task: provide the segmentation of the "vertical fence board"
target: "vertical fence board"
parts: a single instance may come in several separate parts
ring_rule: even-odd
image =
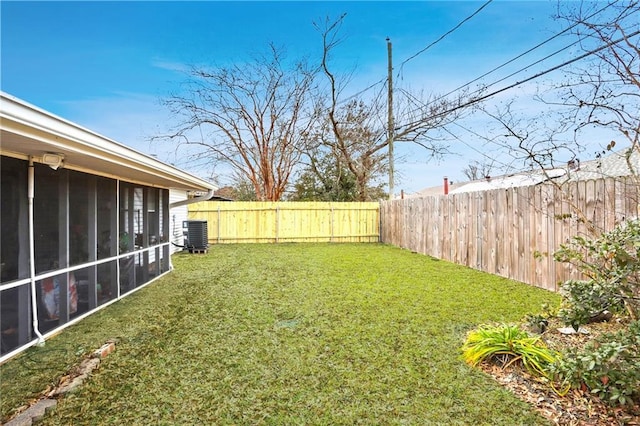
[[[471,240],[470,225],[472,221],[470,217],[472,194],[468,193],[465,193],[462,203],[462,209],[459,221],[459,227],[462,231],[458,239],[460,258],[459,264],[469,266],[469,241]]]
[[[480,207],[482,211],[481,216],[481,238],[479,246],[480,253],[478,261],[481,266],[481,269],[486,271],[488,270],[490,247],[488,242],[492,237],[489,236],[490,229],[489,228],[489,210],[488,212],[489,199],[486,193],[480,193]]]

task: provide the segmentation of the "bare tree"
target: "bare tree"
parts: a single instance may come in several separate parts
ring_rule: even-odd
[[[467,165],[462,171],[466,178],[471,181],[486,178],[490,176],[493,168],[493,162],[484,161],[482,162],[475,160]]]
[[[559,2],[558,17],[567,23],[567,27],[578,42],[583,52],[578,57],[582,59],[565,68],[563,81],[546,88],[540,88],[536,98],[543,103],[547,112],[534,118],[528,118],[515,112],[512,101],[491,111],[484,109],[497,125],[497,130],[486,139],[529,167],[543,171],[576,162],[578,155],[584,151],[585,142],[591,142],[594,129],[606,129],[613,139],[600,140],[600,147],[588,155],[596,157],[624,144],[616,143],[615,138],[628,143],[626,155],[627,164],[632,176],[638,179],[638,173],[631,160],[632,152],[640,153],[640,19],[640,1],[612,1],[606,2]],[[567,194],[565,199],[572,207],[579,220],[586,224],[590,233],[596,235],[603,231],[593,225]],[[565,180],[550,181],[560,188]]]
[[[575,35],[581,42],[582,49],[593,54],[589,55],[586,63],[575,71],[570,73],[573,78],[560,88],[562,102],[556,103],[567,109],[567,113],[563,115],[561,122],[575,124],[574,134],[579,137],[582,129],[603,128],[615,132],[614,140],[604,142],[605,152],[617,145],[615,139],[623,140],[629,144],[625,154],[626,162],[631,178],[635,180],[635,185],[640,185],[640,175],[632,160],[632,154],[640,155],[640,0],[630,1],[608,1],[603,13],[593,15],[593,9],[596,5],[583,2],[574,7],[568,6],[566,10],[560,12],[560,16],[573,26]],[[591,227],[593,233],[598,234],[604,230]],[[583,217],[582,212],[577,212],[578,216]]]
[[[493,108],[482,106],[482,112],[493,120],[492,127],[483,138],[487,144],[493,146],[497,151],[508,154],[510,158],[508,166],[520,171],[524,169],[545,171],[565,164],[568,159],[576,158],[582,151],[582,146],[566,136],[572,127],[572,122],[559,119],[561,113],[556,110],[538,113],[534,118],[528,117],[526,112],[519,111],[514,106],[514,101],[512,100]]]
[[[339,34],[345,14],[336,20],[326,19],[321,24],[315,23],[316,28],[322,37],[323,47],[321,70],[328,82],[328,95],[322,99],[326,113],[321,143],[326,147],[355,175],[360,199],[364,200],[368,198],[367,189],[373,179],[388,170],[388,147],[386,110],[384,101],[379,95],[366,98],[361,94],[345,99],[341,99],[343,92],[348,84],[348,78],[338,76],[330,67],[330,54],[341,42]],[[414,95],[404,90],[398,92],[394,106],[397,125],[394,131],[394,142],[410,142],[418,145],[430,152],[432,156],[440,156],[448,152],[446,145],[434,135],[434,131],[446,126],[459,117],[466,110],[462,107],[466,94],[461,94],[453,100],[433,96]]]
[[[355,190],[355,201],[369,201],[374,197],[380,197],[380,192],[373,183],[386,173],[388,164],[386,151],[382,151],[382,142],[375,143],[380,140],[380,126],[376,125],[376,120],[380,117],[375,113],[377,109],[375,100],[366,103],[361,100],[354,99],[340,106],[329,113],[319,125],[315,139],[318,144],[316,150],[321,156],[332,160],[337,170],[344,170],[353,176],[356,185]],[[315,159],[311,158],[311,164],[315,163]]]
[[[616,134],[618,148],[625,145],[621,140],[626,140],[633,151],[638,149],[640,133],[640,19],[640,5],[638,0],[628,1],[612,0],[608,2],[558,2],[558,18],[565,21],[570,34],[579,45],[583,52],[577,56],[580,60],[563,67],[564,78],[558,83],[545,86],[540,84],[535,98],[543,103],[545,111],[532,118],[523,113],[517,113],[513,100],[491,110],[484,108],[484,112],[494,119],[497,127],[485,140],[511,154],[514,163],[521,163],[526,167],[545,169],[563,165],[584,153],[585,142],[592,142],[594,128],[606,129]],[[609,139],[601,142],[601,147],[586,155],[592,156],[617,144]]]
[[[306,147],[308,133],[314,122],[314,115],[311,96],[314,88],[314,72],[304,61],[289,63],[281,51],[271,44],[268,56],[257,56],[249,63],[207,69],[200,67],[191,69],[189,80],[185,82],[181,93],[172,95],[164,102],[180,121],[169,137],[181,144],[199,148],[197,157],[225,163],[230,166],[239,179],[250,182],[258,199],[274,201],[282,197],[293,171]]]
[[[638,149],[640,139],[640,1],[610,1],[605,9],[602,4],[584,3],[565,5],[566,9],[561,9],[559,16],[574,27],[573,33],[580,41],[583,50],[593,52],[582,66],[571,72],[572,79],[561,86],[562,100],[553,104],[568,108],[569,113],[565,118],[575,123],[575,131],[592,126],[603,127],[617,131],[620,137],[628,141],[633,149]],[[604,9],[602,13],[592,15],[595,7]]]

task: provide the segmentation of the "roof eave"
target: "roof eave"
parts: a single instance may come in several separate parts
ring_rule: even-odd
[[[211,183],[135,150],[64,119],[56,116],[5,93],[0,91],[0,128],[4,135],[17,135],[16,142],[12,145],[8,136],[0,148],[7,151],[22,152],[37,157],[46,151],[61,152],[69,157],[68,167],[86,168],[86,164],[93,165],[93,169],[98,173],[129,177],[133,179],[137,176],[143,181],[153,184],[159,184],[169,187],[200,191],[207,191],[215,187]],[[19,144],[26,139],[33,144],[28,150],[25,143]]]

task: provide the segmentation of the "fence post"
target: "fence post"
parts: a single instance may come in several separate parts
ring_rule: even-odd
[[[218,215],[217,220],[217,243],[220,244],[221,240],[221,235],[220,237],[221,231],[221,208],[219,203],[217,211]]]
[[[276,236],[276,243],[280,242],[279,241],[279,206],[276,206],[276,216],[275,220]]]
[[[334,234],[334,207],[332,204],[331,209],[331,213],[330,232],[330,242],[333,242]]]

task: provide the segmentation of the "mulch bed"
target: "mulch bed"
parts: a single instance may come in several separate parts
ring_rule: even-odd
[[[532,376],[519,366],[514,364],[504,368],[494,363],[483,363],[480,368],[513,393],[519,398],[532,406],[538,412],[553,423],[559,425],[583,426],[602,425],[640,425],[640,404],[630,405],[622,407],[612,407],[590,393],[588,389],[572,389],[564,396],[559,396],[552,388],[546,379]],[[560,333],[557,329],[561,324],[550,324],[549,328],[542,336],[542,340],[551,348],[558,350],[565,349],[569,347],[582,347],[592,339],[602,333],[615,331],[622,326],[612,321],[607,323],[590,324],[587,328],[590,334],[573,334],[567,335]]]

